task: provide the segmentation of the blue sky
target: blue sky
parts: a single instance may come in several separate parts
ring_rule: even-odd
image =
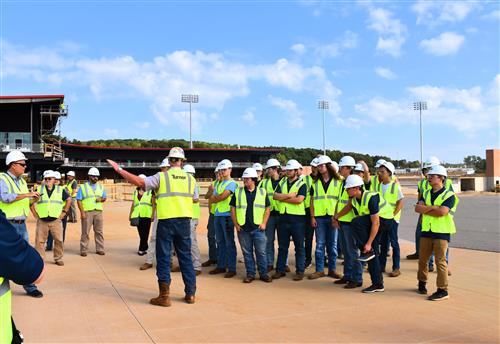
[[[1,95],[65,93],[70,115],[62,124],[63,135],[82,140],[104,138],[189,138],[188,105],[179,102],[182,93],[199,93],[200,103],[193,106],[193,140],[238,144],[322,148],[322,115],[316,104],[320,98],[330,102],[326,120],[327,148],[387,155],[393,158],[415,160],[419,158],[418,114],[412,110],[412,101],[427,100],[429,109],[424,112],[424,156],[435,155],[448,162],[459,162],[468,154],[484,156],[485,148],[499,148],[499,31],[500,9],[498,2],[469,2],[417,1],[413,2],[289,1],[284,2],[226,1],[129,2],[89,1],[1,1]]]

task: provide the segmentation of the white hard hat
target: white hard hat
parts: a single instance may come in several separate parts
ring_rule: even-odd
[[[67,176],[71,176],[75,177],[75,172],[73,171],[69,171],[67,174]]]
[[[227,159],[223,159],[223,160],[219,162],[218,167],[217,165],[218,170],[227,169],[232,168],[232,164],[230,160]]]
[[[169,161],[168,158],[164,158],[166,159],[163,159],[159,166],[160,168],[169,167],[170,167]]]
[[[263,167],[262,164],[258,163],[254,163],[252,167],[254,169],[257,171],[263,171]]]
[[[176,158],[184,160],[186,160],[185,156],[184,151],[182,148],[178,147],[173,147],[169,152],[167,158]]]
[[[9,165],[10,163],[22,160],[28,160],[23,153],[18,150],[14,150],[14,151],[9,152],[6,157],[6,165]]]
[[[43,173],[43,178],[55,178],[55,175],[53,170],[45,170]]]
[[[319,166],[318,165],[318,158],[316,157],[310,162],[310,166],[315,167]]]
[[[363,180],[360,176],[356,175],[352,174],[354,175],[349,175],[346,180],[344,187],[346,189],[354,187],[363,186],[364,184]]]
[[[337,173],[339,169],[338,163],[336,161],[332,161],[331,163],[334,168],[334,169]]]
[[[440,165],[435,165],[431,167],[427,174],[430,175],[440,175],[446,177],[447,177],[447,173],[446,168]]]
[[[353,157],[349,156],[345,156],[341,158],[338,165],[341,167],[346,166],[355,167],[356,163]]]
[[[435,156],[431,156],[424,162],[423,167],[426,168],[431,168],[433,166],[439,165],[441,164],[440,160],[436,157]]]
[[[285,167],[285,170],[294,170],[302,168],[302,166],[297,160],[293,159],[292,159],[288,161]]]
[[[215,168],[214,173],[217,173],[219,171],[218,164],[217,165]]]
[[[361,163],[357,163],[354,168],[354,171],[364,172],[364,168],[362,164]]]
[[[280,162],[276,159],[272,158],[268,160],[265,166],[266,170],[267,168],[276,167],[280,167]]]
[[[258,178],[257,171],[253,168],[246,168],[243,173],[242,176],[242,178]]]
[[[380,165],[386,167],[392,175],[393,173],[394,175],[395,169],[395,165],[394,167],[393,163],[386,161],[385,161]]]
[[[378,161],[377,159],[375,166],[373,167],[378,168],[385,162],[386,162],[385,159],[379,159]]]
[[[315,160],[317,160],[317,164],[318,166],[324,164],[332,163],[332,161],[330,157],[326,155],[321,155]]]
[[[100,173],[98,169],[94,167],[91,167],[88,172],[88,175],[91,176],[95,176],[99,177],[100,175]]]
[[[61,175],[59,171],[54,171],[54,178],[59,180],[61,179]]]
[[[147,177],[147,176],[143,174],[140,174],[137,176],[143,179],[146,179]]]
[[[183,170],[187,173],[195,174],[195,170],[194,166],[190,164],[187,164],[183,166]]]

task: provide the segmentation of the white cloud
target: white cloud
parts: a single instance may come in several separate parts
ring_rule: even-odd
[[[292,45],[290,49],[293,51],[298,54],[304,54],[307,50],[304,44],[298,43],[293,45]]]
[[[480,3],[476,1],[439,1],[419,0],[412,6],[412,10],[417,14],[417,24],[421,24],[433,26],[446,23],[463,21],[473,10],[480,7]]]
[[[314,53],[319,61],[328,58],[338,57],[344,50],[353,49],[357,47],[358,43],[358,38],[357,34],[350,31],[346,31],[339,39],[331,43],[326,44],[322,45],[316,45],[314,48]]]
[[[268,99],[272,105],[282,110],[288,117],[286,121],[286,125],[291,128],[298,128],[298,129],[302,128],[304,124],[302,112],[298,109],[297,105],[294,101],[273,96],[269,94]]]
[[[140,128],[138,129],[144,129],[142,130],[150,128],[150,122],[144,121],[146,122],[139,122],[135,123],[136,127]]]
[[[375,70],[375,73],[379,76],[386,79],[392,80],[397,78],[397,75],[393,72],[390,69],[381,67],[377,67]]]
[[[401,48],[406,40],[407,28],[399,19],[393,17],[393,13],[391,11],[381,8],[374,8],[369,6],[368,12],[369,10],[368,28],[378,33],[379,37],[377,43],[377,50],[395,57],[399,57],[401,54]]]
[[[251,126],[255,126],[257,123],[254,112],[256,110],[253,108],[246,110],[242,117],[243,121],[250,125]]]
[[[491,12],[482,16],[481,19],[490,20],[500,20],[500,10],[495,10]]]
[[[458,51],[463,44],[465,40],[464,36],[457,34],[453,32],[445,32],[436,37],[426,40],[422,40],[420,43],[420,47],[425,51],[430,54],[438,56],[442,56],[454,54]]]

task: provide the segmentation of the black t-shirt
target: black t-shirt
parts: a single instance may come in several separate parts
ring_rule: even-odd
[[[447,240],[449,243],[451,235],[447,233],[436,233],[432,232],[432,228],[430,231],[425,232],[421,231],[421,237],[424,237],[434,239]],[[431,204],[434,205],[434,203],[437,197],[441,194],[446,191],[446,187],[444,187],[434,193],[432,189],[430,191],[431,200]],[[449,207],[447,208],[452,209],[455,204],[455,196],[452,196],[445,200],[441,205],[442,206]],[[422,196],[419,201],[423,201],[425,204],[425,201],[422,194]]]
[[[244,188],[247,202],[246,214],[245,215],[245,225],[242,226],[242,229],[246,231],[252,231],[259,226],[253,222],[253,207],[255,200],[257,189],[256,187],[253,191],[249,191],[246,187]],[[236,197],[238,196],[238,192],[235,192],[232,196],[230,203],[230,207],[236,207]],[[270,205],[269,197],[265,197],[265,204],[266,208],[271,206]]]

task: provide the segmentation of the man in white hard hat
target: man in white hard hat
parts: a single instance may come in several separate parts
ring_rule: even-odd
[[[66,209],[66,204],[69,203],[69,209],[62,215],[64,215],[61,220],[62,228],[62,238],[63,244],[65,241],[65,234],[67,226],[68,216],[68,212],[69,214],[73,202],[67,189],[63,185],[63,209]],[[53,246],[53,239],[52,232],[49,230],[48,234],[46,246],[46,251],[51,251]],[[62,177],[60,171],[53,171],[54,176],[55,178],[54,185],[57,186],[61,185],[61,181]]]
[[[261,187],[266,190],[268,198],[270,202],[270,215],[266,227],[266,244],[267,266],[268,273],[274,269],[275,253],[275,241],[279,220],[279,211],[278,202],[274,200],[273,196],[279,184],[281,167],[279,161],[276,159],[272,158],[267,161],[265,166],[266,174],[266,178],[263,179],[261,183]]]
[[[29,243],[29,238],[26,224],[26,220],[30,211],[30,199],[37,200],[41,195],[37,192],[30,192],[25,181],[21,176],[25,173],[27,159],[22,152],[16,150],[8,153],[6,159],[7,171],[4,173],[0,173],[0,210],[4,213],[9,223],[15,228],[17,232],[25,241]],[[38,298],[43,296],[42,292],[38,290],[34,284],[28,284],[23,286],[27,294],[30,296]]]
[[[96,248],[96,253],[99,255],[105,255],[104,246],[103,221],[103,204],[106,200],[107,196],[104,188],[98,181],[101,174],[97,168],[93,167],[88,170],[88,181],[80,186],[76,197],[80,213],[82,225],[81,226],[82,230],[80,242],[80,254],[83,258],[87,256],[89,241],[89,236],[91,228],[93,228]]]
[[[273,281],[268,274],[267,268],[266,247],[266,236],[265,231],[270,212],[270,203],[265,189],[257,187],[258,179],[258,174],[254,168],[246,168],[242,175],[244,187],[238,187],[230,202],[231,210],[231,216],[236,228],[240,245],[243,253],[246,271],[246,276],[243,281],[245,283],[250,283],[256,278],[256,272],[254,254],[256,258],[260,281],[261,280],[268,283]]]
[[[210,203],[210,198],[214,193],[218,186],[221,180],[217,165],[214,171],[214,179],[211,183],[204,197],[208,201],[209,217],[207,224],[207,230],[208,252],[208,260],[202,263],[202,267],[208,267],[217,264],[218,255],[216,235],[215,232],[215,220],[216,204],[211,202]]]
[[[74,171],[68,171],[66,175],[66,182],[65,187],[68,192],[69,192],[70,196],[72,199],[70,210],[68,214],[68,222],[75,223],[77,222],[76,205],[76,196],[78,189],[78,184],[76,180],[76,175]]]
[[[44,174],[44,183],[41,187],[40,192],[40,197],[36,202],[31,205],[31,210],[37,221],[35,247],[43,259],[45,256],[45,244],[48,238],[49,232],[55,242],[54,253],[54,260],[56,265],[60,266],[64,266],[63,257],[64,250],[63,243],[63,230],[61,221],[66,215],[71,204],[71,200],[66,190],[59,185],[55,184],[57,174],[54,170],[50,173]]]
[[[231,218],[230,203],[231,197],[236,190],[237,186],[236,182],[231,178],[232,164],[228,159],[224,159],[219,163],[218,168],[221,180],[213,194],[210,198],[210,202],[215,204],[216,208],[214,218],[214,223],[216,231],[217,248],[218,252],[217,267],[209,272],[209,274],[218,274],[225,273],[224,278],[231,278],[236,275],[236,259],[237,255],[234,234],[234,225]]]
[[[427,298],[432,301],[438,301],[448,299],[448,274],[447,269],[446,254],[451,235],[457,232],[453,219],[456,211],[459,200],[456,196],[453,191],[448,190],[445,185],[447,174],[446,168],[439,165],[433,165],[428,172],[429,183],[431,186],[431,190],[426,190],[415,206],[415,211],[422,215],[422,230],[420,240],[419,265],[417,279],[418,277],[418,292],[421,294],[427,294],[426,284],[428,277],[428,261],[432,253],[434,253],[437,267],[437,291]]]
[[[170,293],[171,274],[170,272],[172,247],[174,247],[178,258],[183,281],[185,286],[184,290],[185,294],[184,301],[189,304],[195,304],[196,282],[196,277],[191,256],[191,245],[190,220],[193,216],[193,199],[195,191],[195,178],[184,171],[182,165],[186,159],[183,149],[179,147],[172,147],[169,152],[168,156],[170,167],[167,172],[161,172],[143,179],[125,170],[112,160],[107,160],[117,173],[131,183],[147,190],[155,190],[158,223],[156,248],[157,262],[157,275],[159,291],[158,297],[150,299],[150,304],[165,307],[171,306]]]
[[[254,163],[252,166],[252,167],[257,172],[258,178],[259,183],[263,178],[263,165],[259,163]]]
[[[304,246],[305,224],[305,214],[306,216],[304,201],[306,197],[306,186],[302,180],[299,180],[299,170],[301,166],[297,160],[292,159],[287,162],[286,167],[287,178],[281,180],[273,196],[274,200],[279,201],[280,215],[278,229],[278,257],[276,271],[272,278],[277,279],[286,276],[286,264],[291,236],[294,243],[295,249],[296,273],[293,280],[298,282],[304,278],[305,264],[305,250]]]

